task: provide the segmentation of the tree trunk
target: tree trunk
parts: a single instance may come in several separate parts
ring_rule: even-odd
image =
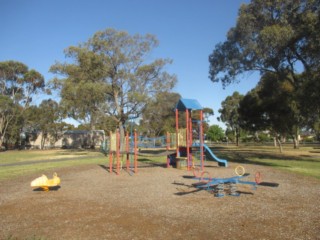
[[[42,132],[41,137],[40,149],[43,150],[44,148],[45,143],[48,136],[48,134],[47,133],[43,133]]]
[[[5,118],[7,117],[2,117],[0,120],[0,146],[0,148],[5,140],[6,131],[9,125],[9,123],[13,118],[13,116],[8,116],[10,117]]]
[[[4,140],[4,136],[2,134],[0,137],[0,149],[2,145]]]
[[[299,149],[299,137],[300,139],[299,134],[299,130],[297,127],[295,130],[295,133],[293,137],[294,149]]]
[[[293,140],[294,145],[294,149],[299,149],[299,138],[298,140],[295,136]]]
[[[125,139],[125,133],[124,126],[122,121],[119,121],[119,125],[120,139],[120,152],[124,152],[126,150],[125,145],[126,144]]]
[[[238,129],[236,128],[234,132],[234,133],[236,140],[236,146],[239,146],[239,138]]]
[[[277,147],[278,144],[279,148],[280,153],[284,152],[283,151],[281,140],[281,136],[277,136],[279,135],[275,133],[274,138],[273,136],[274,142],[274,147]]]
[[[279,137],[276,138],[279,146],[279,150],[281,154],[283,151],[282,145],[281,141]]]

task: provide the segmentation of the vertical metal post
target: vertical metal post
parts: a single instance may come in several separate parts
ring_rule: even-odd
[[[166,134],[166,144],[167,158],[167,168],[171,167],[170,166],[170,159],[168,155],[168,153],[170,146],[170,134],[168,131]]]
[[[190,111],[189,124],[189,144],[191,149],[189,150],[190,154],[190,168],[191,170],[194,166],[193,161],[192,149],[193,139],[193,135],[192,120],[191,112]]]
[[[126,135],[126,142],[125,140],[126,144],[126,170],[129,171],[130,163],[129,157],[130,155],[129,139],[129,134],[127,130]]]
[[[190,168],[190,154],[189,150],[190,152],[189,143],[189,111],[190,110],[186,109],[186,143],[187,159],[187,169],[189,172]]]
[[[179,117],[178,109],[175,109],[176,123],[176,157],[179,157],[180,153],[179,155],[179,138],[178,133],[179,135],[179,130],[178,115]]]
[[[109,172],[112,173],[113,157],[112,142],[112,133],[111,130],[109,134],[110,138],[109,138],[110,140],[109,145],[110,143],[109,150]]]
[[[204,137],[203,130],[203,112],[204,111],[200,110],[200,134],[199,132],[200,140],[200,151],[201,167],[202,172],[204,169],[204,139],[203,135]]]
[[[138,152],[137,147],[138,149],[137,142],[137,132],[138,131],[134,130],[134,172],[136,173],[138,172],[138,168],[137,155],[137,150]]]
[[[116,171],[116,174],[119,175],[120,171],[120,134],[119,129],[117,129],[116,136],[116,143],[117,141],[116,148],[116,152],[117,164],[116,169],[117,167]]]

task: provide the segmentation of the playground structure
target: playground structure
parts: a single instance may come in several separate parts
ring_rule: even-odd
[[[110,132],[108,140],[105,145],[107,146],[102,150],[109,155],[109,173],[115,172],[119,176],[121,170],[125,167],[127,172],[131,175],[138,172],[138,156],[145,156],[153,157],[166,156],[171,153],[173,148],[175,148],[175,141],[172,139],[175,138],[175,134],[169,133],[165,136],[151,138],[143,136],[138,136],[137,130],[131,131],[131,135],[127,132],[123,140],[121,140],[120,131],[116,130],[115,132]]]
[[[204,164],[205,156],[207,156],[218,162],[218,165],[221,166],[227,167],[228,165],[226,160],[218,158],[204,142],[203,123],[203,109],[197,100],[191,99],[180,99],[176,106],[175,112],[176,120],[176,152],[173,154],[167,156],[167,168],[174,165],[178,168],[186,167],[188,171],[189,170],[195,170],[196,166],[195,162],[196,156],[200,163],[198,168],[202,173],[204,170]],[[180,130],[179,126],[179,112],[185,112],[185,128]]]
[[[124,138],[121,139],[119,130],[116,130],[116,132],[110,132],[109,140],[109,172],[112,173],[114,168],[117,175],[119,175],[123,167],[124,158],[125,160],[126,171],[130,173],[130,174],[138,172],[137,155],[137,131],[132,131],[130,137],[128,132],[126,133]]]
[[[109,139],[108,150],[103,150],[109,153],[109,171],[111,174],[114,170],[118,176],[125,162],[126,170],[130,173],[138,173],[138,155],[161,156],[159,155],[167,156],[167,167],[174,166],[178,168],[185,168],[188,170],[193,170],[196,176],[200,174],[204,171],[204,163],[205,157],[210,158],[218,162],[218,165],[226,167],[228,166],[227,160],[218,158],[206,144],[204,144],[203,121],[203,109],[196,99],[180,99],[176,106],[175,112],[176,120],[176,133],[167,133],[167,135],[155,138],[150,138],[143,136],[138,136],[136,130],[132,131],[132,123],[131,126],[130,136],[128,131],[121,140],[120,131],[110,132]],[[142,149],[166,149],[163,153],[154,154],[150,153],[144,154]],[[185,128],[180,128],[179,123],[179,112],[185,112]],[[168,154],[173,151],[171,150],[174,149],[174,153]]]

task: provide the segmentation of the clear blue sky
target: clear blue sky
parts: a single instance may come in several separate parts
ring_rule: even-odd
[[[51,65],[58,61],[62,62],[66,60],[63,51],[67,47],[87,41],[95,32],[109,28],[113,28],[117,30],[124,30],[132,34],[138,33],[143,34],[150,33],[155,35],[160,43],[159,47],[152,53],[152,57],[172,58],[173,64],[166,68],[168,72],[176,74],[178,78],[178,83],[174,90],[184,98],[197,99],[202,106],[212,108],[216,114],[211,120],[211,124],[223,125],[216,120],[221,103],[226,97],[236,91],[244,94],[255,86],[258,80],[251,76],[243,78],[240,84],[234,84],[223,90],[221,83],[212,83],[208,77],[209,66],[208,57],[217,43],[224,41],[228,30],[235,25],[240,5],[250,0],[112,0],[56,0],[52,1],[38,0],[0,0],[0,7],[1,11],[0,18],[1,26],[0,49],[0,61],[13,60],[20,61],[43,74],[47,81],[53,76],[47,72]]]

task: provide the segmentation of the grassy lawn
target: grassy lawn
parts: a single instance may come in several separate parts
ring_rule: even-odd
[[[64,149],[57,149],[55,150],[29,150],[21,151],[17,150],[2,152],[0,152],[0,164],[6,164],[22,162],[33,161],[39,161],[56,159],[75,158],[96,157],[100,157],[101,153],[97,151],[78,150],[68,149],[70,150]]]
[[[280,153],[278,148],[275,148],[271,146],[239,146],[241,147],[229,146],[220,147],[212,148],[215,154],[232,162],[253,164],[260,165],[270,166],[287,171],[301,174],[314,177],[320,179],[320,152],[312,147],[307,147],[303,146],[298,149],[293,149],[291,145],[284,147],[284,152]]]
[[[16,151],[12,151],[0,152],[0,165],[9,164],[20,163],[25,165],[0,166],[0,179],[7,179],[12,178],[23,175],[37,172],[41,172],[47,170],[51,170],[55,171],[55,169],[67,167],[74,166],[89,164],[106,164],[108,161],[107,157],[103,154],[99,152],[95,151],[79,150],[34,150]],[[50,160],[56,160],[58,161],[46,162],[42,162]],[[40,162],[35,164],[34,162]]]
[[[300,149],[293,149],[292,146],[286,146],[283,153],[279,153],[278,149],[271,146],[242,146],[238,147],[232,146],[217,146],[212,148],[214,153],[219,157],[226,159],[231,162],[252,164],[269,166],[284,170],[314,177],[320,179],[320,150],[313,147],[300,147]],[[0,179],[6,179],[37,172],[41,173],[46,170],[53,170],[66,167],[88,164],[100,164],[107,165],[109,161],[107,156],[97,151],[83,150],[65,150],[59,149],[57,150],[38,150],[12,151],[0,152]],[[138,160],[142,163],[166,164],[166,156],[159,156],[151,154],[147,156],[139,156]],[[24,165],[4,166],[4,164],[13,164],[15,163],[24,163]],[[58,161],[42,162],[45,160],[56,160]],[[40,162],[35,164],[34,162]]]

